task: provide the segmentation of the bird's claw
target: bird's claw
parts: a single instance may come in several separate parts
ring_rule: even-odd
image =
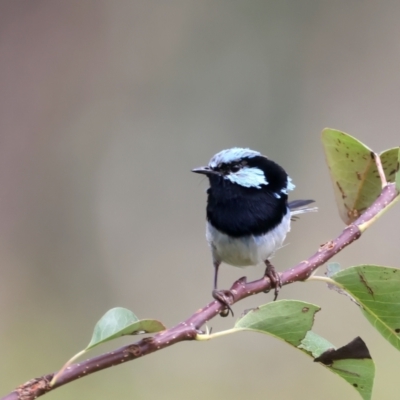
[[[228,290],[219,290],[213,289],[212,294],[213,298],[221,303],[225,308],[220,312],[220,316],[222,317],[226,317],[231,313],[233,318],[234,314],[232,309],[230,306],[229,302],[229,298],[232,297],[232,292]]]
[[[273,265],[268,261],[266,263],[267,266],[265,272],[265,277],[269,278],[271,282],[271,289],[273,286],[274,290],[274,301],[277,299],[280,289],[282,286],[282,281],[280,275],[275,269]]]

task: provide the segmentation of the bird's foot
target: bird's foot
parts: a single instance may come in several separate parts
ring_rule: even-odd
[[[264,263],[266,264],[266,268],[264,276],[270,279],[271,283],[271,287],[275,288],[274,289],[274,302],[277,298],[279,293],[280,288],[282,287],[282,283],[280,275],[275,269],[273,265],[268,260]]]
[[[222,317],[226,317],[231,313],[233,318],[234,314],[233,311],[230,306],[230,302],[229,299],[232,298],[232,292],[229,290],[219,290],[213,289],[212,294],[213,298],[221,303],[225,308],[220,312],[220,316]]]

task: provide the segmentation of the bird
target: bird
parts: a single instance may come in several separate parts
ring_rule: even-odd
[[[281,166],[259,152],[246,148],[235,147],[223,150],[214,155],[206,166],[195,168],[192,172],[207,176],[209,181],[209,187],[207,191],[206,224],[206,238],[211,250],[214,272],[213,297],[225,306],[228,312],[222,315],[232,312],[227,297],[231,292],[218,289],[218,273],[221,262],[237,267],[243,267],[252,266],[264,263],[266,267],[264,276],[269,278],[276,298],[282,285],[280,276],[269,260],[282,245],[291,226],[291,221],[299,214],[317,210],[305,207],[315,200],[296,200],[288,203],[288,192],[296,188],[291,179]]]

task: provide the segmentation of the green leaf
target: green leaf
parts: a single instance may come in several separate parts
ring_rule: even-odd
[[[346,291],[337,285],[329,282],[328,281],[327,285],[329,289],[335,291],[340,294],[346,296],[351,299],[350,300],[354,302],[358,305],[357,301]],[[339,263],[333,262],[327,264],[327,270],[325,274],[328,277],[330,277],[341,271],[341,268]]]
[[[395,347],[400,351],[400,269],[386,267],[373,265],[361,265],[342,270],[330,278],[336,282],[354,298],[361,305],[363,313],[368,320],[381,334],[386,339]]]
[[[377,196],[381,187],[370,189],[367,194],[363,193],[368,172],[374,163],[371,154],[372,150],[356,139],[346,133],[331,129],[325,128],[322,133],[322,140],[328,165],[333,183],[336,201],[339,211],[340,216],[345,223],[348,224],[357,219],[359,215],[370,203],[370,197]]]
[[[364,400],[371,400],[375,373],[375,366],[372,359],[350,359],[346,360],[342,360],[334,361],[333,365],[326,367],[344,379],[356,389]]]
[[[395,182],[396,179],[397,165],[399,157],[399,147],[395,147],[384,151],[380,154],[380,156],[386,179],[389,182]]]
[[[237,321],[234,328],[242,330],[251,330],[272,335],[297,347],[313,325],[315,313],[321,309],[318,306],[304,302],[292,300],[281,300],[266,304],[249,312],[243,317]]]
[[[357,219],[373,202],[381,193],[382,183],[377,169],[376,162],[373,156],[374,154],[371,149],[353,137],[343,132],[327,128],[322,133],[322,140],[331,177],[333,184],[336,201],[339,211],[340,216],[347,225]],[[380,156],[385,175],[388,182],[394,182],[396,178],[397,162],[400,148],[396,147],[382,152]]]
[[[167,328],[162,323],[156,320],[151,320],[147,319],[143,320],[139,320],[133,312],[127,309],[120,307],[116,307],[106,312],[100,320],[96,323],[90,343],[86,348],[76,354],[66,362],[62,368],[54,375],[50,383],[50,387],[54,386],[58,379],[69,366],[77,359],[91,349],[102,343],[109,341],[122,336],[139,334],[144,333],[153,333],[161,331]]]
[[[287,342],[297,348],[314,358],[320,357],[326,351],[335,348],[330,342],[311,331],[314,320],[315,313],[321,309],[318,306],[304,302],[292,300],[281,300],[271,303],[269,303],[249,312],[236,323],[234,329],[229,331],[240,330],[249,330],[269,334]],[[364,400],[369,400],[371,397],[374,374],[374,363],[370,358],[356,359],[340,359],[344,357],[338,357],[339,359],[335,359],[331,365],[322,364],[330,370],[340,376],[352,385],[360,394]]]
[[[91,341],[85,350],[88,350],[100,344],[122,336],[143,333],[154,333],[166,329],[164,325],[160,322],[155,320],[139,320],[133,312],[124,308],[118,307],[112,309],[105,313],[103,317],[99,320],[95,326]]]
[[[312,331],[309,331],[298,347],[298,349],[302,350],[314,358],[318,358],[321,354],[329,349],[335,347],[331,343],[324,338],[320,336]]]
[[[371,399],[375,372],[375,366],[373,360],[368,357],[360,358],[355,354],[355,358],[341,358],[339,354],[328,366],[325,362],[321,364],[331,371],[344,379],[356,389],[364,400],[368,400]],[[335,349],[333,345],[325,339],[310,330],[303,340],[301,344],[298,348],[316,359],[325,353],[330,353]],[[354,341],[339,350],[351,346]],[[363,342],[366,350],[369,356],[368,350]],[[349,356],[351,357],[351,350]]]

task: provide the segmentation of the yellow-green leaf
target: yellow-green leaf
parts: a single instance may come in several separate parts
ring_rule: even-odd
[[[380,194],[382,187],[382,183],[377,168],[374,153],[369,147],[353,137],[343,132],[337,130],[326,128],[322,133],[322,140],[333,185],[336,201],[341,219],[347,224],[351,223],[359,217],[373,202]],[[397,164],[399,148],[394,148],[385,151],[380,154],[381,161],[386,178],[388,182],[394,182],[396,178]]]

